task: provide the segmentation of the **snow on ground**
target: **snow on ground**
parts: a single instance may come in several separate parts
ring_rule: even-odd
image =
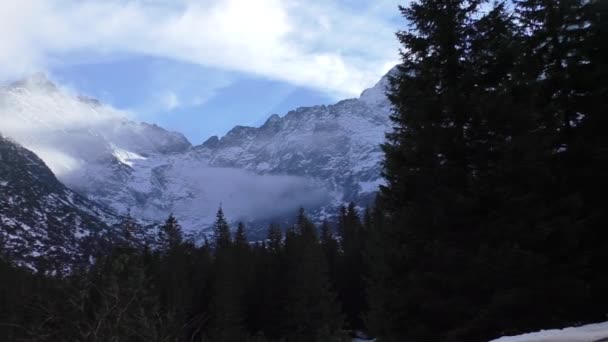
[[[502,337],[489,342],[608,342],[608,322],[603,323],[593,324],[578,327],[574,327],[562,329],[544,330],[537,332],[514,336]],[[351,342],[369,342],[374,340],[355,338]]]
[[[503,337],[489,342],[583,342],[608,341],[608,322],[603,323],[593,324],[572,328],[548,330],[544,330],[537,332],[517,336]]]

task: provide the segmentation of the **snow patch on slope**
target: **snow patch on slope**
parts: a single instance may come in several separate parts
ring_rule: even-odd
[[[362,193],[370,193],[378,191],[380,185],[384,185],[385,183],[383,179],[375,179],[377,180],[366,182],[360,182],[359,185]]]
[[[146,158],[136,153],[128,151],[124,149],[122,149],[112,144],[111,145],[112,151],[112,155],[121,163],[130,167],[134,166],[134,161],[139,160],[145,160]]]
[[[489,342],[592,342],[606,339],[608,341],[608,322],[603,323],[592,324],[579,327],[574,327],[562,329],[546,330],[517,336],[503,337]]]

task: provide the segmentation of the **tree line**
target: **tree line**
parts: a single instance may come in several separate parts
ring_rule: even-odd
[[[134,232],[142,228],[128,216],[122,226],[122,236],[108,254],[100,255],[90,268],[75,270],[67,276],[55,277],[32,273],[12,266],[5,260],[0,265],[0,297],[0,334],[8,341],[325,341],[349,341],[349,331],[362,330],[365,302],[362,252],[371,219],[367,213],[363,222],[355,204],[340,208],[336,227],[340,234],[334,233],[327,222],[317,227],[300,211],[295,225],[284,231],[274,224],[269,227],[267,240],[254,243],[247,241],[245,226],[240,222],[233,232],[220,207],[209,239],[198,245],[184,239],[178,220],[172,214],[159,229],[154,248],[142,244]]]
[[[138,244],[133,237],[134,222],[124,224],[124,239],[90,268],[62,278],[44,277],[0,262],[0,334],[13,341],[345,341],[349,331],[364,330],[381,341],[487,341],[498,336],[605,320],[608,312],[608,237],[605,196],[608,162],[608,47],[607,0],[520,0],[490,3],[480,0],[420,0],[399,8],[409,28],[396,34],[402,46],[401,62],[388,90],[394,126],[383,145],[385,185],[372,209],[361,212],[352,204],[338,210],[335,228],[326,222],[317,227],[301,211],[294,227],[270,226],[266,241],[248,243],[242,223],[232,232],[220,209],[211,238],[200,246],[184,240],[176,218],[171,216],[161,228],[155,248]]]

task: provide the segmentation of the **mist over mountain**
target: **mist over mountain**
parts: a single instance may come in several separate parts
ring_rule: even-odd
[[[389,116],[390,106],[384,94],[388,81],[386,76],[375,86],[364,91],[360,98],[344,100],[333,105],[298,108],[281,117],[274,114],[260,127],[236,126],[223,137],[211,137],[205,143],[194,146],[180,133],[168,131],[158,126],[131,120],[130,113],[118,110],[95,99],[81,96],[54,84],[41,73],[2,88],[0,92],[0,131],[40,157],[63,184],[90,200],[111,208],[117,214],[130,214],[146,220],[159,221],[174,212],[186,230],[193,232],[205,231],[212,221],[217,208],[221,203],[231,220],[265,222],[290,216],[301,206],[311,210],[319,219],[329,216],[337,205],[350,201],[366,205],[382,181],[380,175],[381,150],[379,146],[390,127]]]

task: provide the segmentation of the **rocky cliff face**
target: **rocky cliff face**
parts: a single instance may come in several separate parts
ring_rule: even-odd
[[[374,191],[381,182],[380,171],[380,164],[382,156],[380,145],[383,141],[385,132],[390,129],[389,105],[383,91],[387,79],[383,79],[376,87],[366,90],[359,99],[344,100],[329,106],[304,107],[290,112],[283,117],[274,114],[259,128],[238,126],[220,139],[214,136],[201,145],[194,148],[200,155],[209,160],[210,166],[239,168],[262,174],[284,174],[314,178],[322,182],[328,191],[337,193],[336,201],[356,201],[366,194]]]
[[[3,253],[9,253],[12,259],[31,268],[42,270],[51,266],[55,270],[69,267],[87,260],[100,250],[101,246],[112,234],[111,225],[117,222],[118,218],[109,210],[90,201],[61,184],[44,162],[33,153],[14,142],[0,135],[0,239]],[[54,265],[44,263],[52,261]]]

